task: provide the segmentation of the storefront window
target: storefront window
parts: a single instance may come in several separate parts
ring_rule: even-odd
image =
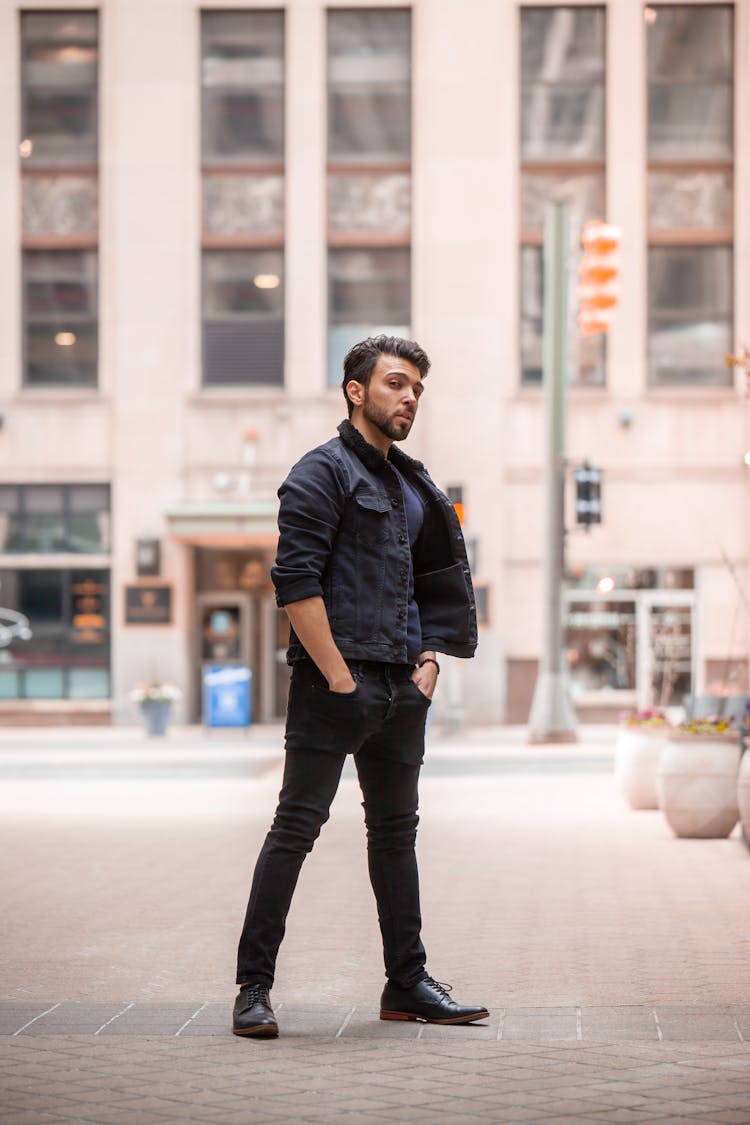
[[[8,647],[0,649],[0,699],[102,699],[110,696],[110,583],[108,570],[80,569],[50,569],[0,570],[0,607],[20,612],[28,618],[32,634],[29,640],[14,639]]]
[[[53,553],[57,552],[98,554],[109,552],[109,517],[110,501],[108,485],[20,485],[0,487],[0,551],[10,553]]]
[[[636,687],[635,619],[635,602],[621,602],[577,601],[571,605],[568,615],[568,657],[572,692],[574,696],[586,692],[607,689],[618,691],[634,691]]]
[[[566,642],[572,696],[579,704],[618,703],[624,707],[676,706],[692,691],[696,661],[694,649],[694,571],[689,568],[581,568],[573,573],[567,592]]]

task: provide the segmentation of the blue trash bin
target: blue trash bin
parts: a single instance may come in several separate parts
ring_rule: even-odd
[[[205,726],[211,728],[245,728],[250,726],[252,721],[251,692],[252,678],[251,669],[244,665],[208,665],[203,668],[203,721]]]

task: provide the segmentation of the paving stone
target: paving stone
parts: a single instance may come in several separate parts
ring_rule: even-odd
[[[718,1040],[737,1041],[739,1037],[733,1014],[730,1008],[719,1009],[711,1007],[685,1006],[660,1006],[656,1010],[660,1031],[664,1040],[699,1041]]]
[[[101,1030],[100,1036],[123,1035],[176,1035],[191,1017],[195,1016],[202,1003],[190,1003],[164,1004],[146,1003],[134,1004]]]
[[[0,1035],[11,1035],[15,1034],[32,1020],[36,1019],[55,1006],[55,1002],[0,1002]]]
[[[80,1035],[93,1034],[124,1010],[125,1006],[121,1003],[97,1003],[63,1002],[30,1023],[20,1034],[28,1036],[43,1035]]]
[[[652,1011],[644,1007],[583,1007],[581,1011],[581,1023],[582,1037],[583,1041],[596,1040],[605,1042],[642,1040],[651,1041],[658,1041],[658,1034]]]
[[[390,1039],[417,1039],[421,1025],[417,1023],[408,1021],[381,1021],[377,1016],[368,1018],[355,1013],[343,1032],[343,1038],[348,1039],[362,1037],[373,1040]]]
[[[554,1010],[548,1013],[538,1009],[534,1010],[523,1009],[506,1011],[502,1027],[502,1040],[520,1039],[534,1041],[554,1040],[558,1039],[578,1040],[578,1023],[576,1011],[561,1012]]]

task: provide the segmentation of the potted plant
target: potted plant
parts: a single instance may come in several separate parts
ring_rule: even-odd
[[[130,692],[130,699],[139,705],[142,719],[147,733],[151,736],[162,736],[166,734],[168,727],[173,703],[181,698],[182,692],[175,684],[168,682],[153,681],[139,684]]]
[[[619,790],[632,809],[658,809],[656,785],[657,768],[666,743],[666,736],[672,728],[664,711],[658,708],[643,710],[633,710],[621,714],[615,756],[615,777]]]
[[[667,743],[657,771],[657,789],[659,804],[670,826],[678,837],[709,838],[724,838],[730,834],[738,819],[738,775],[740,754],[738,731],[728,721],[714,716],[681,723],[668,734]]]

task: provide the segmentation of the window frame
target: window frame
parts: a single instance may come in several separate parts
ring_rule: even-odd
[[[371,5],[360,8],[325,8],[326,92],[325,100],[326,126],[325,206],[326,254],[326,318],[324,384],[326,390],[340,393],[340,382],[333,383],[330,377],[332,331],[354,322],[337,322],[333,315],[332,298],[332,252],[345,251],[402,249],[408,251],[409,271],[408,279],[410,332],[413,319],[413,213],[410,203],[408,228],[398,232],[338,229],[331,221],[331,182],[337,176],[356,176],[361,175],[384,176],[396,174],[409,175],[410,194],[413,182],[414,115],[414,10],[408,5],[399,4],[391,7]],[[409,35],[407,59],[408,72],[409,159],[364,154],[357,159],[332,156],[330,150],[331,122],[330,118],[332,53],[330,49],[331,19],[342,12],[395,13],[408,15]]]
[[[9,560],[17,555],[37,554],[46,558],[62,553],[79,555],[84,559],[87,555],[104,556],[111,554],[111,541],[97,550],[85,551],[76,551],[72,538],[71,517],[80,514],[106,514],[111,519],[112,508],[111,499],[111,486],[109,482],[66,482],[48,481],[40,484],[18,483],[8,483],[3,486],[7,489],[14,489],[16,494],[15,509],[2,508],[2,515],[15,516],[18,521],[19,537],[23,539],[29,516],[33,514],[59,516],[64,534],[65,546],[51,551],[40,551],[32,549],[25,545],[13,550],[0,550],[0,557]],[[72,490],[81,488],[93,490],[106,490],[107,506],[98,510],[94,513],[77,513],[72,506]],[[39,488],[56,488],[61,490],[62,500],[59,512],[54,511],[33,513],[29,511],[28,502],[29,492]]]
[[[23,84],[25,51],[24,26],[25,19],[30,16],[75,16],[84,13],[95,17],[96,37],[96,82],[93,88],[95,100],[95,143],[97,158],[95,162],[56,163],[52,162],[28,164],[19,151],[22,207],[24,183],[31,178],[77,176],[93,180],[97,202],[97,219],[95,232],[64,235],[51,233],[31,234],[25,230],[23,212],[20,216],[20,265],[22,298],[20,310],[21,320],[21,387],[23,391],[40,392],[99,391],[101,383],[99,367],[100,355],[99,213],[100,187],[101,97],[102,78],[101,55],[101,11],[97,8],[46,9],[22,8],[18,11],[19,77],[20,100],[18,126],[20,137],[24,137],[26,91]],[[24,267],[24,255],[25,251],[72,251],[89,252],[95,254],[96,282],[95,306],[92,321],[95,338],[95,370],[93,382],[79,381],[74,383],[50,381],[38,382],[29,380],[29,344],[25,294],[26,290],[26,275]]]
[[[287,9],[281,6],[265,8],[201,8],[198,12],[199,23],[200,173],[200,371],[199,389],[201,393],[231,390],[241,394],[254,391],[283,390],[286,382],[284,337],[286,329],[285,238],[287,188],[286,179],[286,153],[287,133],[286,126],[288,47]],[[283,129],[282,136],[282,156],[277,159],[262,156],[232,161],[206,160],[204,153],[204,132],[207,127],[203,89],[202,69],[204,58],[204,18],[222,15],[252,17],[259,13],[264,14],[273,13],[280,17],[282,50],[281,58],[282,74],[281,92]],[[206,328],[208,321],[205,299],[206,258],[208,253],[244,251],[278,250],[281,254],[282,282],[285,298],[281,313],[282,346],[280,380],[273,382],[262,383],[208,380],[206,362],[207,338]],[[279,176],[282,180],[282,212],[280,229],[272,232],[228,232],[208,231],[206,221],[206,185],[212,179],[232,177],[259,178],[266,176]]]
[[[689,249],[729,247],[732,252],[732,301],[729,319],[730,342],[733,337],[736,314],[735,256],[734,249],[736,218],[736,148],[734,127],[732,133],[732,158],[668,158],[652,157],[649,150],[649,100],[652,85],[646,62],[646,208],[645,213],[647,272],[648,276],[652,248],[671,247]],[[685,173],[717,172],[727,174],[729,186],[728,211],[731,220],[728,225],[711,228],[654,228],[651,223],[650,189],[651,174],[660,172]],[[657,380],[651,366],[652,296],[650,286],[645,286],[645,353],[644,362],[648,391],[675,390],[734,390],[734,378],[729,370],[725,382],[663,381]],[[650,8],[675,9],[724,8],[730,13],[732,29],[736,33],[736,4],[732,1],[692,3],[682,0],[682,3],[649,3]],[[730,86],[733,124],[737,113],[737,52],[733,33],[731,39],[732,58]],[[669,87],[683,83],[662,79],[657,85]],[[648,57],[648,24],[645,25],[644,51]],[[684,323],[691,323],[687,316]]]
[[[606,215],[607,195],[607,81],[608,63],[607,24],[608,14],[606,0],[597,0],[587,3],[583,0],[576,3],[524,3],[519,5],[517,36],[519,63],[518,145],[520,155],[517,223],[518,237],[518,290],[519,312],[518,360],[519,370],[518,386],[522,392],[541,390],[540,381],[525,378],[522,328],[524,321],[523,290],[523,252],[528,248],[538,249],[544,246],[544,229],[530,229],[524,225],[524,182],[527,175],[555,175],[562,179],[584,175],[598,176],[601,180],[603,210]],[[588,156],[579,159],[541,158],[528,158],[523,155],[523,93],[522,24],[524,11],[553,11],[558,9],[567,9],[579,11],[600,11],[603,20],[602,75],[601,83],[603,107],[602,138],[603,154],[600,159]],[[580,379],[580,363],[576,371],[571,371],[570,388],[586,391],[607,389],[606,349],[605,345],[602,360],[602,380],[593,384]],[[574,302],[571,297],[570,327],[574,326]],[[546,86],[553,87],[559,83],[547,82]]]
[[[26,673],[35,669],[16,661],[11,651],[11,659],[0,667],[0,672],[12,672],[17,678],[19,693],[14,696],[0,696],[4,704],[34,700],[46,700],[62,702],[81,700],[112,700],[112,574],[108,567],[81,564],[56,567],[36,566],[17,568],[15,572],[19,576],[27,573],[40,572],[59,575],[60,598],[63,614],[60,619],[60,658],[58,663],[48,665],[61,672],[63,689],[60,695],[29,695],[26,690]],[[105,620],[101,645],[104,650],[103,663],[77,664],[73,658],[76,650],[72,640],[74,599],[73,574],[94,578],[104,584],[105,588],[102,598],[102,608]],[[71,672],[80,667],[101,668],[107,672],[107,695],[83,696],[71,693]],[[0,570],[13,570],[6,562]],[[26,642],[18,641],[19,646]]]

